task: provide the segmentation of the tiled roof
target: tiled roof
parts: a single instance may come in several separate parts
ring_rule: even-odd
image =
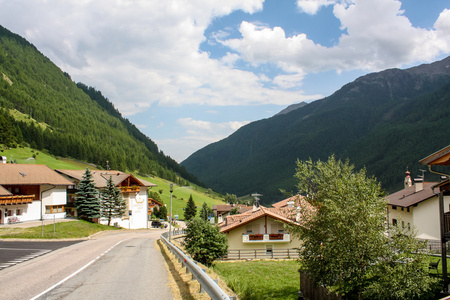
[[[388,202],[388,204],[401,207],[409,207],[436,196],[433,191],[432,186],[436,184],[435,182],[423,182],[423,189],[415,193],[415,186],[408,187],[387,196],[386,199]]]
[[[48,167],[44,165],[24,164],[0,164],[0,185],[42,185],[46,184],[51,185],[66,185],[64,186],[72,185],[72,183],[59,174]]]
[[[234,229],[242,226],[260,218],[267,216],[282,221],[286,223],[295,223],[295,215],[293,215],[291,210],[289,209],[268,208],[261,206],[255,210],[251,210],[246,212],[242,214],[229,216],[226,217],[226,222],[222,222],[219,226],[221,232],[228,232]]]
[[[12,193],[8,191],[8,190],[1,186],[0,187],[0,196],[11,196],[12,194]]]
[[[129,178],[135,182],[131,185],[147,186],[145,187],[153,186],[157,186],[154,184],[146,181],[135,177],[131,174],[125,173],[120,171],[116,171],[108,170],[110,171],[98,170],[93,170],[91,171],[93,182],[97,188],[103,188],[107,186],[107,182],[111,176],[113,182],[115,186],[119,186],[121,183]],[[81,181],[86,170],[62,170],[58,169],[56,172],[60,173],[72,178],[76,181]]]
[[[245,205],[241,204],[228,204],[224,205],[213,205],[212,208],[213,211],[217,211],[219,213],[225,213],[230,211],[237,207],[239,208],[239,212],[242,213],[244,212],[252,209],[252,207],[250,206]]]
[[[287,203],[291,201],[295,202],[294,203],[294,206],[298,206],[299,204],[300,199],[304,196],[296,195],[289,198],[283,200],[276,203],[272,204],[273,207],[278,208],[287,207],[288,205]]]

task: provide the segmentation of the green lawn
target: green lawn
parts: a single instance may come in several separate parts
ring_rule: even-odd
[[[9,238],[38,239],[55,239],[78,238],[87,237],[95,233],[106,230],[122,230],[118,228],[80,220],[75,220],[73,221],[56,223],[55,226],[51,224],[43,226],[43,236],[42,233],[42,226],[31,227],[27,228],[16,228],[6,227],[0,228],[0,238],[6,239]]]
[[[213,268],[216,273],[226,282],[229,287],[235,291],[241,300],[252,299],[297,299],[297,293],[300,288],[299,263],[295,260],[288,260],[284,261],[250,261],[228,262],[216,262]]]

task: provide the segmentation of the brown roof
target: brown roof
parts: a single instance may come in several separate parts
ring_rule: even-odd
[[[72,183],[59,174],[54,171],[48,167],[44,165],[24,164],[0,164],[0,185],[42,185],[46,184],[51,185],[66,185],[64,186],[72,185]]]
[[[242,214],[229,216],[226,217],[226,222],[224,222],[219,225],[221,227],[220,232],[228,232],[236,228],[240,227],[265,216],[282,221],[286,223],[295,223],[294,219],[293,221],[291,210],[286,209],[270,208],[259,206],[259,208],[255,210],[248,211]]]
[[[8,191],[8,190],[1,186],[0,187],[0,196],[11,196],[12,194],[12,193]]]
[[[214,205],[212,206],[212,210],[218,212],[216,213],[221,214],[226,213],[232,210],[236,207],[238,207],[240,213],[244,213],[245,212],[252,209],[252,206],[248,206],[243,204],[228,204],[224,205]]]
[[[124,181],[129,179],[133,183],[130,185],[142,186],[147,186],[145,187],[153,186],[157,186],[154,184],[137,178],[131,174],[125,173],[120,171],[116,171],[108,170],[110,171],[95,170],[91,170],[92,178],[94,183],[97,188],[105,188],[110,177],[111,177],[113,182],[115,186],[119,186]],[[62,174],[63,174],[71,178],[75,181],[81,181],[86,170],[63,170],[59,169],[55,171]]]
[[[426,165],[439,165],[450,166],[450,146],[448,146],[438,151],[419,161],[421,164]]]
[[[409,207],[436,196],[433,191],[432,187],[437,184],[434,182],[423,182],[423,189],[415,193],[415,186],[408,187],[387,196],[386,199],[390,205],[402,207]]]
[[[276,203],[272,204],[273,207],[278,208],[286,207],[289,205],[287,204],[289,201],[293,201],[295,206],[298,206],[299,204],[300,199],[304,196],[296,195],[289,198],[283,200]]]

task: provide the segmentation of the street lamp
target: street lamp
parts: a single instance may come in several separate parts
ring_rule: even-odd
[[[170,202],[170,215],[169,232],[169,242],[171,242],[171,237],[172,221],[172,197],[173,189],[173,185],[171,182],[170,187],[170,195],[171,193]]]

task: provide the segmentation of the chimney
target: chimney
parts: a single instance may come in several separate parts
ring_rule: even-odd
[[[405,172],[404,188],[411,187],[412,185],[412,181],[410,176],[410,172],[408,171]]]
[[[418,178],[414,179],[415,192],[417,193],[418,192],[422,190],[423,190],[423,178]]]

